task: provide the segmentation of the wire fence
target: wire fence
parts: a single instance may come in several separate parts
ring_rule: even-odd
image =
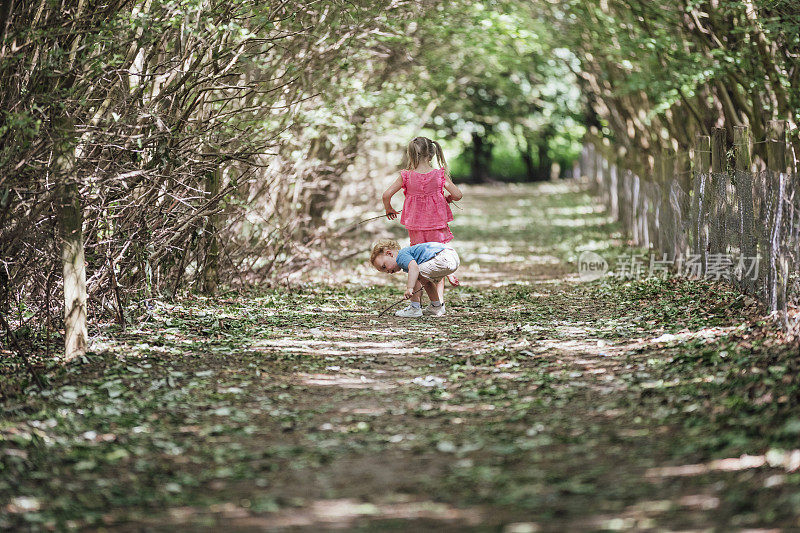
[[[688,172],[672,172],[654,179],[646,179],[609,161],[594,144],[586,144],[581,155],[579,175],[590,183],[592,191],[606,206],[611,216],[619,221],[627,238],[636,246],[649,249],[675,274],[691,277],[706,277],[727,281],[741,291],[764,302],[773,316],[780,321],[786,330],[800,331],[800,190],[800,181],[796,172],[765,170],[755,172],[731,169],[722,171],[704,170],[700,164]]]

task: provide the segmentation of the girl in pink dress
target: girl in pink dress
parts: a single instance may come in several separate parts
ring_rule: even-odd
[[[444,155],[439,143],[425,137],[415,137],[407,147],[407,156],[408,166],[383,194],[382,198],[387,216],[392,221],[399,213],[391,207],[391,198],[402,188],[406,194],[400,221],[408,230],[411,245],[427,242],[448,243],[454,237],[447,223],[454,219],[448,203],[462,199],[463,194],[450,178]],[[411,300],[412,307],[419,307],[420,294],[418,292]],[[458,285],[458,279],[451,275],[447,277],[451,284]],[[439,168],[435,169],[430,165],[435,155]],[[450,195],[444,195],[445,189]],[[443,278],[439,283],[445,283]]]

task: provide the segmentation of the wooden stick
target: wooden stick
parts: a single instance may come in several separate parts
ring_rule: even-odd
[[[380,317],[388,311],[394,307],[402,303],[407,300],[405,297],[404,299],[397,302],[391,305],[379,313],[378,317]],[[419,289],[413,293],[412,292],[412,296],[423,290],[424,287],[420,287],[420,289]]]
[[[355,227],[363,223],[381,218],[389,216],[385,214],[384,214],[382,215],[381,215],[365,219],[357,223],[354,227]],[[397,213],[402,213],[402,208],[399,212]]]
[[[385,217],[388,215],[384,214],[373,217],[365,219],[357,223],[356,226],[357,226],[363,223],[381,218]],[[451,204],[459,209],[463,209],[455,202],[450,202]],[[397,213],[402,213],[402,208],[399,212]]]
[[[388,215],[384,214],[382,215],[374,216],[349,225],[337,231],[331,235],[324,236],[324,238],[337,238],[354,229],[364,223],[374,220],[386,217]],[[454,202],[450,202],[458,208],[463,209]],[[401,209],[398,213],[402,213]],[[317,238],[323,238],[322,236]]]

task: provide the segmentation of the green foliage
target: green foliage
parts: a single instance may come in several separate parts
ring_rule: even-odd
[[[570,64],[576,60],[568,50],[556,47],[547,21],[523,2],[449,2],[446,9],[428,12],[416,24],[411,45],[415,62],[394,75],[391,85],[394,98],[391,112],[385,117],[393,122],[418,121],[421,114],[425,120],[425,130],[430,136],[446,143],[445,150],[459,155],[454,161],[456,175],[465,177],[472,154],[472,135],[477,134],[490,144],[504,145],[497,154],[502,160],[494,169],[497,178],[520,178],[522,174],[514,151],[531,150],[536,161],[536,147],[544,146],[551,159],[571,163],[579,152],[578,141],[581,136],[582,104]]]
[[[796,5],[790,2],[728,0],[714,3],[690,1],[657,5],[647,1],[571,1],[546,3],[558,41],[571,50],[579,60],[579,78],[590,104],[592,126],[606,126],[602,133],[628,149],[628,164],[643,175],[648,167],[647,156],[678,145],[684,151],[693,145],[696,134],[709,134],[711,125],[724,123],[731,139],[733,126],[748,124],[758,142],[764,140],[768,120],[776,119],[798,122],[800,105],[800,92],[790,89],[799,82],[797,51],[800,46]],[[763,144],[754,145],[756,155],[765,158]]]
[[[499,176],[508,181],[522,181],[526,180],[526,169],[518,151],[515,146],[511,146],[508,144],[496,144],[493,146],[490,170],[490,174],[494,176]]]

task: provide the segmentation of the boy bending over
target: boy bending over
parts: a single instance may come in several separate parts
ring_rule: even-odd
[[[438,242],[427,242],[403,248],[394,240],[382,239],[373,244],[370,261],[377,270],[391,274],[402,270],[408,273],[408,281],[405,297],[412,300],[409,306],[396,312],[396,316],[409,317],[417,317],[427,314],[435,316],[442,316],[446,313],[443,299],[444,285],[444,277],[455,272],[459,266],[460,262],[458,255],[452,247]],[[430,306],[423,312],[417,292],[423,286],[431,301]]]

